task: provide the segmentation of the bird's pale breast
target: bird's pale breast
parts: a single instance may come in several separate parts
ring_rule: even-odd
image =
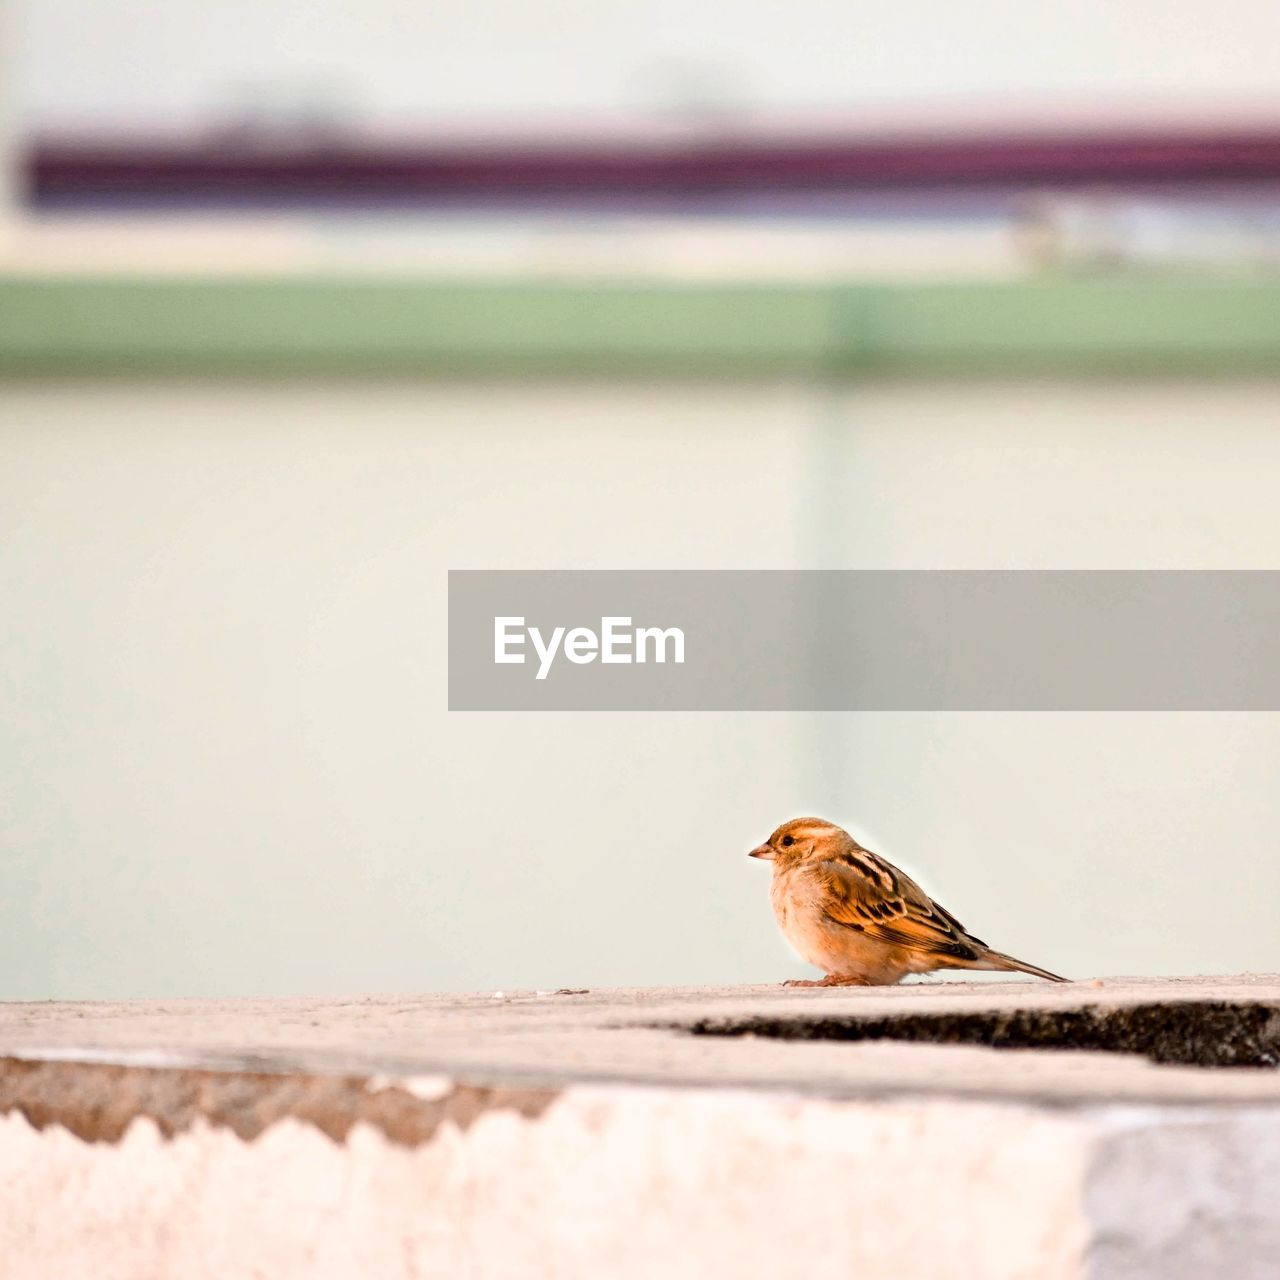
[[[824,908],[825,888],[820,877],[814,876],[803,866],[776,869],[771,886],[771,903],[780,929],[800,959],[832,975],[860,977],[875,983],[894,983],[914,967],[901,949],[855,931],[831,918]]]

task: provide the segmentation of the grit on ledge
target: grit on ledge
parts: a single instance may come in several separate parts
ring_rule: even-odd
[[[1238,977],[1051,985],[1029,982],[933,983],[883,989],[720,988],[266,1000],[0,1004],[0,1254],[6,1279],[56,1275],[475,1277],[679,1276],[936,1277],[940,1258],[953,1273],[980,1278],[1274,1277],[1280,1240],[1280,977]]]

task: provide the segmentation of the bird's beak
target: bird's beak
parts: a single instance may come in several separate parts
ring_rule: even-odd
[[[774,856],[774,849],[768,844],[763,844],[749,852],[749,857],[765,860],[773,860]]]

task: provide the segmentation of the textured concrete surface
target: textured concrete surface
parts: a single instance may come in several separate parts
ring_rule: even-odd
[[[684,1275],[922,1277],[950,1269],[980,1278],[1274,1277],[1280,1252],[1280,1083],[1280,978],[1244,977],[1092,984],[947,983],[874,990],[693,989],[277,1001],[190,1001],[0,1005],[0,1257],[4,1276],[364,1276],[541,1277]]]
[[[839,1097],[913,1094],[1085,1102],[1091,1100],[1280,1102],[1280,1072],[1155,1064],[1140,1053],[1009,1052],[966,1042],[941,1044],[693,1034],[691,1030],[779,1022],[801,1030],[821,1023],[1037,1015],[1047,1018],[1086,1011],[1104,1030],[1110,1021],[1121,1034],[1129,1012],[1166,1003],[1203,1010],[1212,1022],[1234,1008],[1244,1026],[1280,1007],[1280,975],[1203,979],[1119,979],[1059,986],[1033,981],[919,983],[892,988],[812,990],[768,987],[616,989],[570,994],[516,992],[332,999],[214,1000],[0,1004],[0,1057],[58,1058],[140,1065],[368,1074],[439,1074],[489,1086],[597,1082],[768,1087]],[[1048,1023],[1045,1043],[1071,1045],[1075,1040]]]

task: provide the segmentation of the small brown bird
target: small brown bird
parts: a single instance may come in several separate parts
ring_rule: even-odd
[[[863,847],[839,826],[811,816],[786,822],[748,856],[774,862],[770,901],[782,932],[801,958],[825,972],[822,980],[791,980],[787,986],[892,985],[907,975],[945,969],[1018,971],[1060,983],[1067,979],[994,950],[966,931],[957,919],[936,903],[902,871]]]

